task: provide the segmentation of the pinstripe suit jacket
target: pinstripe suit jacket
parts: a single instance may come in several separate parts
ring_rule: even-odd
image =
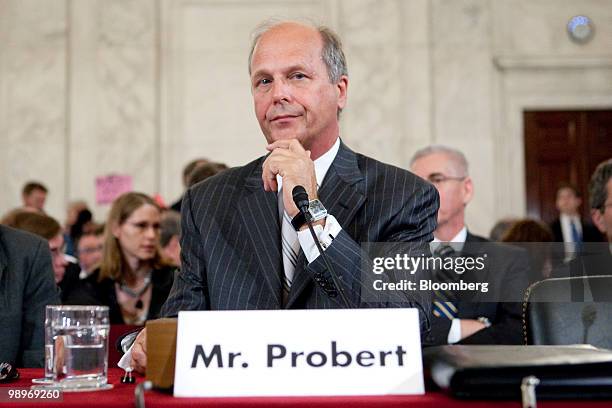
[[[262,180],[262,157],[242,167],[232,168],[195,186],[186,192],[182,207],[182,267],[161,314],[167,316],[176,316],[179,310],[281,309],[283,267],[277,193],[264,191]],[[363,290],[370,290],[362,285],[360,276],[362,256],[360,242],[428,242],[432,240],[438,206],[438,193],[431,185],[409,172],[353,152],[342,144],[318,192],[319,199],[344,228],[325,251],[342,283],[347,296],[354,307],[412,306],[421,308],[421,327],[427,331],[431,300],[423,294],[402,295],[400,300],[365,304]],[[309,264],[301,250],[286,308],[343,308],[339,299],[328,296],[323,288],[314,282],[314,276],[331,281],[321,256]]]

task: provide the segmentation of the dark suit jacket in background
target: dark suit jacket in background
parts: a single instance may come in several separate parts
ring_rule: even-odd
[[[456,304],[459,319],[476,319],[480,317],[486,317],[492,323],[491,327],[481,330],[462,340],[460,344],[523,344],[522,331],[522,317],[521,302],[493,302],[489,300],[503,298],[502,293],[524,293],[528,283],[527,278],[529,269],[528,256],[523,249],[504,244],[496,243],[468,232],[466,239],[466,245],[471,256],[478,256],[478,244],[485,244],[482,251],[487,253],[487,267],[481,271],[472,271],[476,275],[471,281],[482,282],[489,282],[488,292],[469,299],[460,297]],[[433,317],[431,333],[426,340],[426,344],[446,344],[452,320],[442,317]]]
[[[174,211],[180,212],[181,210],[182,202],[183,198],[181,195],[181,198],[180,198],[170,206],[170,209]]]
[[[563,265],[566,260],[566,249],[563,243],[564,241],[561,225],[560,218],[556,218],[550,225],[552,231],[554,236],[554,241],[559,244],[554,244],[551,251],[552,261],[552,265],[555,270],[552,277],[561,277],[560,273],[564,271]],[[594,225],[581,220],[582,230],[582,240],[584,243],[593,242],[600,242],[604,241],[604,237]]]
[[[64,303],[76,305],[101,305],[109,307],[109,319],[111,324],[125,324],[120,307],[117,300],[115,288],[115,281],[110,279],[98,280],[100,270],[96,269],[92,274],[85,279],[81,280],[68,295]],[[151,281],[152,289],[151,300],[147,316],[147,320],[154,319],[160,317],[160,311],[170,292],[172,285],[174,274],[174,268],[170,267],[166,267],[155,270],[151,272]]]
[[[593,224],[581,220],[582,232],[582,242],[601,242],[605,239],[599,231]],[[550,225],[552,231],[554,236],[555,242],[564,242],[560,219],[556,218]]]
[[[162,311],[164,316],[176,316],[180,310],[220,310],[281,309],[283,267],[277,192],[264,192],[262,180],[262,157],[244,166],[227,170],[189,189],[184,196],[182,206],[182,268],[176,279],[170,296]],[[361,242],[396,242],[419,241],[424,243],[433,240],[439,198],[434,187],[411,173],[353,152],[342,144],[318,192],[319,198],[330,214],[336,218],[343,229],[325,252],[339,277],[352,307],[369,306],[410,306],[420,308],[422,331],[427,330],[431,301],[428,294],[402,294],[404,303],[365,304],[362,292],[369,289],[361,284]],[[286,309],[344,308],[339,297],[330,297],[325,289],[314,280],[332,282],[321,255],[309,265],[301,249]]]
[[[45,305],[59,304],[59,295],[55,284],[50,251],[47,241],[29,233],[0,225],[0,362],[9,362],[20,367],[43,367],[44,357],[44,333]]]
[[[72,262],[68,262],[63,279],[58,284],[60,291],[60,298],[63,305],[69,297],[73,290],[79,286],[81,281],[80,277],[81,269],[80,265]]]

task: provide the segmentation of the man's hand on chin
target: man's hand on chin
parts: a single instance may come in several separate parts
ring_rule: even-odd
[[[296,216],[299,211],[293,202],[292,193],[293,189],[296,185],[300,185],[304,187],[310,200],[317,198],[317,187],[314,164],[310,157],[310,151],[305,150],[297,139],[292,139],[288,140],[279,140],[267,146],[267,150],[272,151],[263,164],[263,169],[262,178],[265,191],[277,191],[278,187],[276,179],[276,175],[280,175],[283,179],[283,201],[287,214],[291,217]]]
[[[147,362],[146,339],[146,328],[140,332],[136,338],[132,347],[131,352],[132,359],[130,364],[133,369],[141,374],[145,374]]]

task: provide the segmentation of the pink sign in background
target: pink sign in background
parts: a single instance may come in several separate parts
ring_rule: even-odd
[[[95,178],[96,190],[96,203],[99,205],[110,204],[119,196],[124,193],[132,191],[133,187],[133,180],[131,176],[127,175],[121,175],[113,174],[111,175],[99,176]]]

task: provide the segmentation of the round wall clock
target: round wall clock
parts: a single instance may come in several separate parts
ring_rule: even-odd
[[[590,18],[586,16],[579,15],[571,18],[567,25],[567,30],[570,37],[574,42],[581,44],[587,43],[593,37],[594,33],[594,27],[592,22]]]

